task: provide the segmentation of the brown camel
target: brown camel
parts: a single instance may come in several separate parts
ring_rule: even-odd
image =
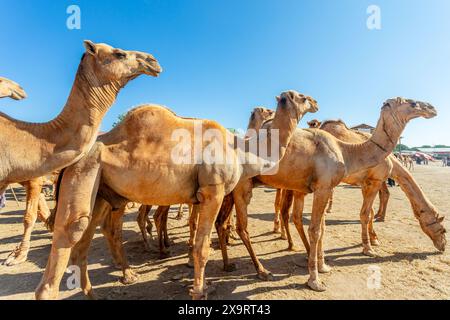
[[[311,221],[309,229],[309,239],[311,243],[308,262],[309,274],[308,287],[319,292],[327,289],[319,279],[319,272],[330,272],[330,267],[325,264],[323,245],[323,238],[325,225],[324,212],[333,188],[337,186],[345,177],[378,165],[391,153],[408,121],[418,117],[431,118],[437,115],[431,104],[398,98],[387,100],[383,106],[376,130],[370,139],[362,143],[352,144],[341,141],[323,130],[309,129],[298,129],[292,138],[284,157],[280,162],[277,174],[269,176],[260,175],[253,179],[241,180],[232,193],[236,207],[238,232],[245,244],[258,271],[265,270],[254,252],[247,229],[247,207],[251,197],[251,192],[255,183],[260,183],[274,187],[295,191],[298,199],[297,206],[302,207],[302,200],[307,193],[314,193]],[[294,207],[294,223],[302,237],[303,227],[301,219],[297,214],[300,210]],[[228,257],[224,253],[224,264],[227,269]],[[287,217],[283,215],[285,226],[288,222]],[[368,222],[370,217],[362,217]],[[226,246],[222,246],[222,250],[226,252]],[[226,211],[219,214],[226,216]],[[227,220],[221,217],[222,222]]]
[[[25,226],[24,238],[22,242],[8,257],[2,264],[9,266],[25,261],[28,253],[32,228],[31,224],[35,223],[28,220],[29,212],[36,211],[37,216],[44,221],[47,219],[50,213],[44,197],[41,193],[43,182],[43,178],[36,178],[36,179],[22,183],[21,183],[26,189],[27,194],[26,211],[24,222]],[[26,99],[26,92],[16,83],[5,78],[0,77],[0,98],[8,97],[17,100]]]
[[[15,100],[21,100],[25,98],[27,96],[23,88],[16,83],[8,79],[1,77],[0,78],[0,98],[4,98],[8,97]]]
[[[38,215],[45,217],[48,211],[44,206],[44,199],[40,198],[40,180],[33,180],[53,171],[63,168],[79,160],[89,151],[96,139],[100,124],[105,114],[114,102],[119,91],[131,80],[143,74],[157,76],[161,71],[159,64],[150,54],[134,51],[126,51],[114,48],[105,44],[95,44],[90,41],[84,41],[86,52],[81,60],[71,92],[63,111],[53,120],[44,124],[27,123],[13,119],[0,112],[0,149],[5,150],[0,161],[0,193],[2,193],[10,183],[26,181],[28,195],[27,202],[27,208],[24,221],[25,232],[23,241],[11,254],[4,263],[8,265],[14,265],[26,260],[29,247],[29,238]],[[37,210],[41,204],[42,206],[39,214]]]
[[[162,206],[183,203],[195,204],[194,211],[198,217],[198,227],[196,231],[193,251],[194,261],[194,285],[190,293],[194,299],[206,298],[204,274],[209,252],[210,234],[225,195],[230,193],[241,179],[247,179],[277,167],[278,159],[283,157],[291,137],[303,114],[317,111],[317,101],[294,91],[287,91],[279,96],[277,111],[267,135],[245,139],[238,138],[214,121],[181,118],[161,106],[143,106],[129,113],[121,124],[108,133],[102,136],[87,157],[65,170],[62,178],[55,220],[52,248],[44,275],[36,293],[38,299],[57,298],[60,281],[70,257],[71,248],[75,245],[73,255],[82,269],[82,289],[88,296],[92,290],[87,274],[86,258],[91,236],[87,231],[85,241],[79,242],[89,227],[90,215],[94,206],[93,216],[104,210],[104,203],[109,202],[112,209],[112,218],[129,201]],[[273,154],[278,151],[279,158],[273,159],[256,152],[254,147],[268,145]],[[267,277],[266,270],[260,269],[260,276]],[[98,189],[98,195],[95,205],[92,199],[96,199]]]
[[[408,198],[411,204],[415,216],[418,220],[422,229],[432,240],[436,248],[444,252],[446,244],[445,229],[442,224],[443,217],[439,217],[437,211],[427,198],[412,176],[395,156],[391,155],[378,165],[367,170],[359,172],[344,178],[342,182],[352,185],[356,185],[361,187],[364,201],[360,213],[362,228],[362,237],[364,249],[364,254],[371,256],[377,256],[371,245],[379,245],[378,239],[373,227],[373,204],[376,194],[380,192],[380,202],[385,209],[389,198],[389,191],[380,191],[386,186],[385,182],[388,177],[392,177],[398,182]],[[361,143],[369,139],[370,135],[349,129],[341,120],[336,121],[327,121],[323,123],[320,129],[328,132],[337,138],[345,142],[357,143]],[[292,202],[292,191],[291,194],[286,195],[284,201]],[[302,216],[303,207],[295,206],[299,211],[296,215]],[[305,247],[308,249],[309,245],[306,240]],[[298,201],[297,197],[294,195],[295,201]],[[380,217],[384,222],[384,215]],[[369,222],[365,219],[369,216]],[[288,203],[285,207],[291,206]],[[289,214],[287,211],[282,214]],[[302,237],[303,241],[307,237]]]

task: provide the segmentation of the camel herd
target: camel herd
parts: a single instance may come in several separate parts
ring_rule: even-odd
[[[363,203],[360,213],[363,254],[376,257],[375,248],[379,243],[373,224],[374,218],[384,222],[389,192],[384,181],[391,177],[398,182],[410,201],[414,214],[423,230],[439,251],[445,251],[446,241],[442,218],[409,172],[392,153],[407,123],[416,117],[431,118],[438,114],[430,103],[401,98],[389,99],[383,104],[377,126],[372,136],[349,129],[343,121],[310,121],[308,130],[296,128],[304,115],[319,110],[315,99],[292,90],[279,94],[275,111],[256,107],[251,114],[246,137],[235,136],[215,121],[180,117],[165,107],[154,105],[140,106],[129,112],[123,121],[108,133],[98,136],[101,121],[121,90],[130,81],[141,75],[158,76],[163,70],[151,54],[114,48],[108,45],[84,41],[85,49],[68,100],[61,113],[53,120],[40,124],[21,122],[0,112],[0,194],[12,183],[20,183],[27,188],[27,204],[25,216],[23,241],[3,263],[10,266],[26,261],[30,243],[30,236],[37,218],[46,221],[53,233],[52,245],[45,271],[36,292],[36,299],[57,299],[63,274],[69,264],[79,266],[81,271],[81,288],[87,297],[95,297],[88,273],[87,254],[96,229],[99,225],[108,242],[114,261],[123,268],[123,283],[134,283],[138,278],[128,264],[122,242],[122,219],[129,202],[140,203],[138,222],[146,246],[152,225],[149,215],[151,205],[159,206],[154,215],[161,253],[164,254],[168,244],[167,217],[170,205],[186,204],[190,206],[189,224],[190,228],[189,254],[194,270],[194,281],[190,294],[193,299],[207,299],[205,268],[208,260],[212,229],[217,230],[225,271],[235,270],[235,265],[229,262],[227,244],[233,227],[245,245],[261,280],[270,280],[272,276],[259,260],[253,248],[247,227],[248,209],[254,187],[262,184],[276,188],[274,231],[283,233],[292,250],[294,245],[289,227],[291,205],[294,224],[308,253],[309,287],[317,292],[327,290],[318,274],[331,272],[325,261],[323,238],[325,231],[325,212],[331,214],[333,189],[341,183],[361,186]],[[202,158],[203,152],[218,141],[213,139],[195,140],[198,124],[204,132],[215,132],[222,143],[220,148],[227,162]],[[51,215],[41,191],[44,176],[58,171],[56,188],[56,206]],[[0,77],[0,98],[24,99],[27,94],[14,82]],[[308,233],[304,231],[302,216],[306,194],[313,194],[313,206]],[[173,153],[181,144],[173,138],[175,131],[187,134],[188,139],[183,141],[181,154],[195,161],[174,162]],[[250,147],[253,143],[270,145],[279,155],[277,160],[270,159]],[[380,194],[380,208],[376,218],[373,209],[376,194]],[[236,212],[236,222],[232,218],[233,206]]]

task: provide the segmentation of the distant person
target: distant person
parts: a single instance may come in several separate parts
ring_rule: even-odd
[[[5,191],[4,193],[0,195],[0,210],[4,208],[6,205],[6,200]]]
[[[395,180],[394,180],[390,178],[388,178],[388,182],[387,182],[390,187],[395,187],[396,183]]]
[[[447,157],[445,157],[442,159],[443,165],[443,167],[446,167],[447,165],[448,160]]]

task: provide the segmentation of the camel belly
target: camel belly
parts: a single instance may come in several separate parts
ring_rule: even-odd
[[[174,169],[159,165],[150,165],[145,170],[137,169],[125,170],[122,168],[109,167],[107,166],[103,168],[102,175],[103,181],[115,192],[131,201],[145,204],[158,205],[169,205],[181,203],[196,203],[196,194],[198,187],[195,178],[195,169],[182,168]]]

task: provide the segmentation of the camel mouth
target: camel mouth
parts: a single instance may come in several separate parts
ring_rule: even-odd
[[[27,96],[27,95],[23,89],[19,89],[21,90],[16,90],[12,92],[11,97],[12,99],[17,100],[21,100],[26,98]]]

